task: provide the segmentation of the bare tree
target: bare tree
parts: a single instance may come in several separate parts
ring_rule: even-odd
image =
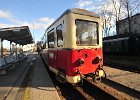
[[[119,24],[119,20],[123,19],[127,17],[128,18],[129,32],[131,35],[131,20],[130,22],[131,18],[130,17],[136,13],[137,9],[139,9],[140,4],[140,0],[105,0],[107,1],[102,0],[102,4],[100,5],[98,13],[100,14],[102,23],[102,31],[104,36],[109,36],[110,30],[112,27],[114,23],[115,26],[114,22],[116,21],[116,30],[118,35],[119,33],[119,29],[120,25]]]
[[[103,36],[109,37],[107,36],[111,35],[109,34],[110,32],[111,27],[112,29],[112,22],[111,24],[112,18],[112,10],[107,7],[109,7],[109,3],[103,3],[100,7],[98,13],[100,14],[101,18],[102,26],[102,30]]]
[[[112,2],[114,10],[114,14],[113,15],[115,16],[116,22],[116,31],[118,35],[119,33],[119,25],[118,20],[119,22],[120,18],[122,15],[121,10],[122,12],[122,8],[121,1],[123,0],[112,0]]]
[[[137,10],[140,5],[140,0],[123,0],[120,2],[122,2],[122,6],[123,6],[125,10],[126,8],[126,12],[128,20],[129,34],[131,35],[132,34],[131,25],[131,16],[136,13],[135,10],[136,12],[136,8]]]
[[[125,12],[124,14],[125,11],[122,7],[122,0],[106,0],[105,2],[104,0],[99,10],[100,13],[99,13],[101,16],[101,18],[103,25],[102,24],[103,30],[102,30],[106,36],[109,36],[110,29],[113,27],[113,24],[114,26],[116,21],[116,30],[118,34],[119,32],[119,23],[117,23],[120,19],[124,18],[125,14],[124,16]]]

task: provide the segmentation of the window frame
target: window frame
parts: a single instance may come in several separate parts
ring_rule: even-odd
[[[58,38],[57,28],[60,26],[62,27],[61,31],[62,29],[62,38],[64,39],[63,34],[63,26],[64,25],[60,24],[58,25],[57,25],[56,29],[57,41],[57,46],[59,47],[63,47],[64,43],[64,41],[63,39],[63,44],[61,45],[59,45]]]
[[[97,45],[99,45],[99,23],[95,21],[87,20],[81,19],[75,19],[75,26],[77,27],[76,22],[77,20],[80,21],[84,21],[96,23],[97,35]],[[76,43],[77,46],[86,46],[84,45],[79,45]],[[95,45],[85,45],[88,46],[97,46]],[[75,35],[77,34],[76,30],[75,29],[76,34]],[[78,28],[76,28],[76,29],[77,29]],[[76,37],[77,39],[77,36]],[[76,41],[77,43],[77,40]]]
[[[48,33],[47,31],[47,36],[48,44],[48,48],[55,48],[55,29],[53,27]],[[54,46],[52,47],[50,47],[49,40],[49,35],[52,34],[53,32],[53,41],[54,39],[53,43],[54,41]],[[49,32],[54,31],[51,33]]]

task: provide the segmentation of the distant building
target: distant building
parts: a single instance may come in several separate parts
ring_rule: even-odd
[[[130,20],[131,26],[131,32],[133,35],[140,36],[140,13],[138,13],[136,14],[130,18],[131,22]],[[117,33],[118,35],[121,34],[129,34],[129,29],[128,18],[118,21],[119,27],[119,29]],[[117,26],[116,27],[117,29]]]
[[[135,15],[130,18],[131,22],[130,20],[131,26],[131,33],[129,33],[129,27],[128,18],[118,21],[116,25],[117,33],[117,35],[106,37],[103,38],[103,47],[104,53],[108,54],[111,53],[109,54],[114,54],[119,55],[117,54],[124,55],[131,55],[140,56],[140,13],[139,13]]]
[[[28,45],[24,45],[22,48],[24,52],[29,52],[27,51],[33,52],[35,48],[35,44],[26,44]]]

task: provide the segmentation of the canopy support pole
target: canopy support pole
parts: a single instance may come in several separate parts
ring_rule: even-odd
[[[16,55],[16,57],[18,61],[17,49],[17,42],[15,45],[16,49],[15,47],[16,51],[15,49]]]
[[[12,48],[11,45],[12,47],[12,42],[10,40],[10,54],[12,54]]]
[[[3,58],[3,41],[0,37],[0,57]]]

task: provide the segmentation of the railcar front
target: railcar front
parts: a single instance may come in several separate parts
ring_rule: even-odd
[[[87,76],[89,75],[93,77],[96,76],[103,76],[103,69],[102,71],[103,64],[102,45],[102,38],[100,20],[100,16],[92,12],[82,9],[70,9],[65,12],[61,17],[50,26],[46,32],[48,40],[48,63],[50,70],[51,70],[56,73],[56,76],[61,76],[63,77],[65,81],[67,81],[71,83],[77,83],[81,81],[83,77],[83,76]]]
[[[76,83],[81,81],[83,75],[89,75],[89,74],[93,76],[98,73],[98,76],[102,76],[103,74],[103,70],[101,70],[103,65],[102,45],[102,37],[100,23],[100,17],[96,14],[85,10],[81,10],[81,9],[77,11],[74,11],[68,15],[68,21],[69,25],[68,29],[67,29],[69,33],[66,38],[67,38],[68,41],[66,41],[67,46],[69,46],[66,48],[70,48],[69,53],[67,53],[71,56],[67,56],[67,61],[69,61],[67,64],[67,72],[66,77],[67,81],[72,83]],[[72,42],[69,42],[70,41]]]

